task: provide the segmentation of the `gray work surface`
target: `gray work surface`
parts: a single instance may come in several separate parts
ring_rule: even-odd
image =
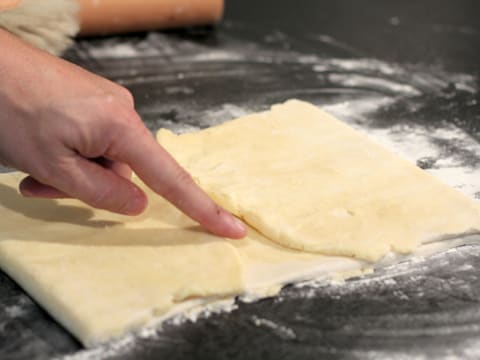
[[[313,102],[411,160],[472,198],[480,199],[480,99],[478,90],[480,69],[480,3],[476,1],[419,1],[415,2],[350,0],[318,1],[228,1],[226,21],[216,29],[195,29],[80,40],[65,57],[91,70],[121,83],[133,92],[139,113],[152,131],[163,127],[182,132],[207,127],[293,97]],[[179,324],[167,323],[162,330],[87,351],[27,296],[13,281],[0,272],[0,359],[44,359],[67,356],[76,359],[354,359],[413,358],[480,358],[480,245],[467,245],[427,257],[386,267],[362,278],[354,278],[343,284],[328,282],[287,287],[276,297],[249,304],[239,302],[237,310]]]

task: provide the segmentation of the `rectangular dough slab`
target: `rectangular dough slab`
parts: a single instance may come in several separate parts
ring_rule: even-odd
[[[167,130],[160,130],[157,135],[158,140],[194,177],[203,188],[220,204],[244,220],[268,238],[286,247],[324,254],[350,256],[375,262],[391,251],[405,253],[412,252],[419,244],[441,236],[457,234],[480,229],[480,209],[478,204],[430,175],[314,106],[296,99],[274,106],[268,111],[251,115],[195,133],[176,135]]]
[[[361,269],[365,264],[356,260],[303,253],[277,245],[251,229],[247,238],[237,241],[226,240],[206,233],[171,205],[136,181],[146,192],[149,198],[149,207],[146,213],[138,217],[128,217],[90,208],[75,200],[51,200],[25,199],[18,194],[16,187],[24,175],[20,173],[0,174],[0,267],[7,273],[59,322],[88,347],[106,341],[148,324],[154,324],[200,303],[205,305],[218,299],[247,293],[255,297],[269,296],[279,290],[282,284],[331,273]]]

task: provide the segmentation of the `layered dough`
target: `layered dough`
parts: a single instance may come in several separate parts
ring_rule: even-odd
[[[24,288],[55,318],[87,346],[110,339],[172,313],[194,299],[204,299],[203,303],[248,292],[263,296],[276,292],[279,285],[313,276],[356,270],[371,266],[364,260],[377,260],[391,249],[403,252],[412,251],[420,243],[437,236],[480,229],[480,213],[478,205],[309,104],[291,101],[267,111],[193,134],[177,136],[164,130],[159,133],[159,139],[217,201],[253,226],[245,239],[235,241],[222,239],[207,233],[168,203],[134,179],[146,191],[149,198],[149,209],[139,217],[127,217],[89,208],[76,200],[35,200],[22,198],[15,189],[23,174],[17,173],[0,175],[0,267]]]
[[[137,179],[133,180],[149,195],[149,209],[139,217],[128,217],[90,208],[75,199],[61,200],[26,199],[19,195],[16,188],[24,173],[0,174],[0,267],[7,273],[58,321],[87,346],[103,342],[149,323],[170,313],[177,313],[176,306],[194,298],[205,298],[204,303],[249,292],[258,297],[269,295],[279,290],[279,285],[319,273],[325,274],[331,271],[345,271],[362,268],[366,264],[350,259],[344,259],[300,252],[284,248],[273,243],[251,228],[246,239],[231,241],[207,233],[166,201],[149,190]],[[183,310],[189,306],[179,306]]]
[[[272,241],[289,248],[332,255],[350,256],[375,262],[391,251],[404,253],[411,252],[421,243],[448,234],[457,234],[480,228],[480,209],[476,203],[395,154],[372,141],[367,137],[312,105],[298,100],[291,100],[283,104],[274,106],[268,111],[247,116],[195,133],[176,135],[167,130],[159,130],[157,140],[191,173],[201,186],[220,204],[258,230]]]

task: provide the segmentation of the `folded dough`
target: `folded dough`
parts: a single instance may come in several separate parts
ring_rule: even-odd
[[[0,267],[7,273],[59,322],[88,347],[106,341],[147,324],[153,323],[200,303],[192,299],[206,298],[200,302],[205,305],[220,298],[249,293],[257,297],[268,296],[279,290],[281,284],[310,277],[315,274],[361,269],[365,264],[351,259],[331,257],[304,253],[284,248],[270,241],[252,229],[244,240],[231,241],[208,234],[170,204],[149,190],[136,178],[135,182],[145,190],[149,198],[149,209],[139,217],[128,217],[90,208],[78,201],[70,199],[57,200],[25,199],[17,193],[16,186],[24,175],[20,173],[0,174]]]
[[[327,256],[316,252],[353,255],[366,259],[377,259],[391,248],[409,252],[420,242],[432,236],[460,232],[479,227],[480,212],[478,205],[310,105],[294,101],[273,108],[271,112],[252,115],[218,127],[192,134],[177,136],[165,131],[159,133],[160,140],[218,201],[274,240],[270,240],[252,228],[245,239],[234,241],[216,237],[205,232],[171,205],[136,181],[146,191],[149,198],[149,209],[139,217],[127,217],[89,208],[77,200],[38,200],[22,198],[15,189],[23,174],[17,173],[0,175],[0,266],[58,321],[87,346],[108,340],[185,308],[193,299],[205,298],[204,303],[220,298],[251,292],[258,296],[266,296],[277,290],[279,285],[313,276],[355,270],[368,266],[364,261],[349,257]],[[295,249],[306,249],[312,252],[303,252]]]
[[[457,234],[480,229],[480,210],[478,204],[430,175],[314,106],[297,100],[291,100],[283,104],[274,106],[268,111],[247,116],[195,133],[176,135],[163,129],[158,132],[157,139],[194,177],[203,188],[220,204],[244,220],[268,238],[288,248],[333,255],[350,256],[375,262],[390,251],[405,253],[413,251],[420,243],[449,234]]]

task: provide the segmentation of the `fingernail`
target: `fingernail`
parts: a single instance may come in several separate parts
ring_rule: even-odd
[[[232,215],[230,215],[231,217],[231,222],[234,228],[239,232],[243,234],[247,232],[247,228],[245,224],[239,219]]]

